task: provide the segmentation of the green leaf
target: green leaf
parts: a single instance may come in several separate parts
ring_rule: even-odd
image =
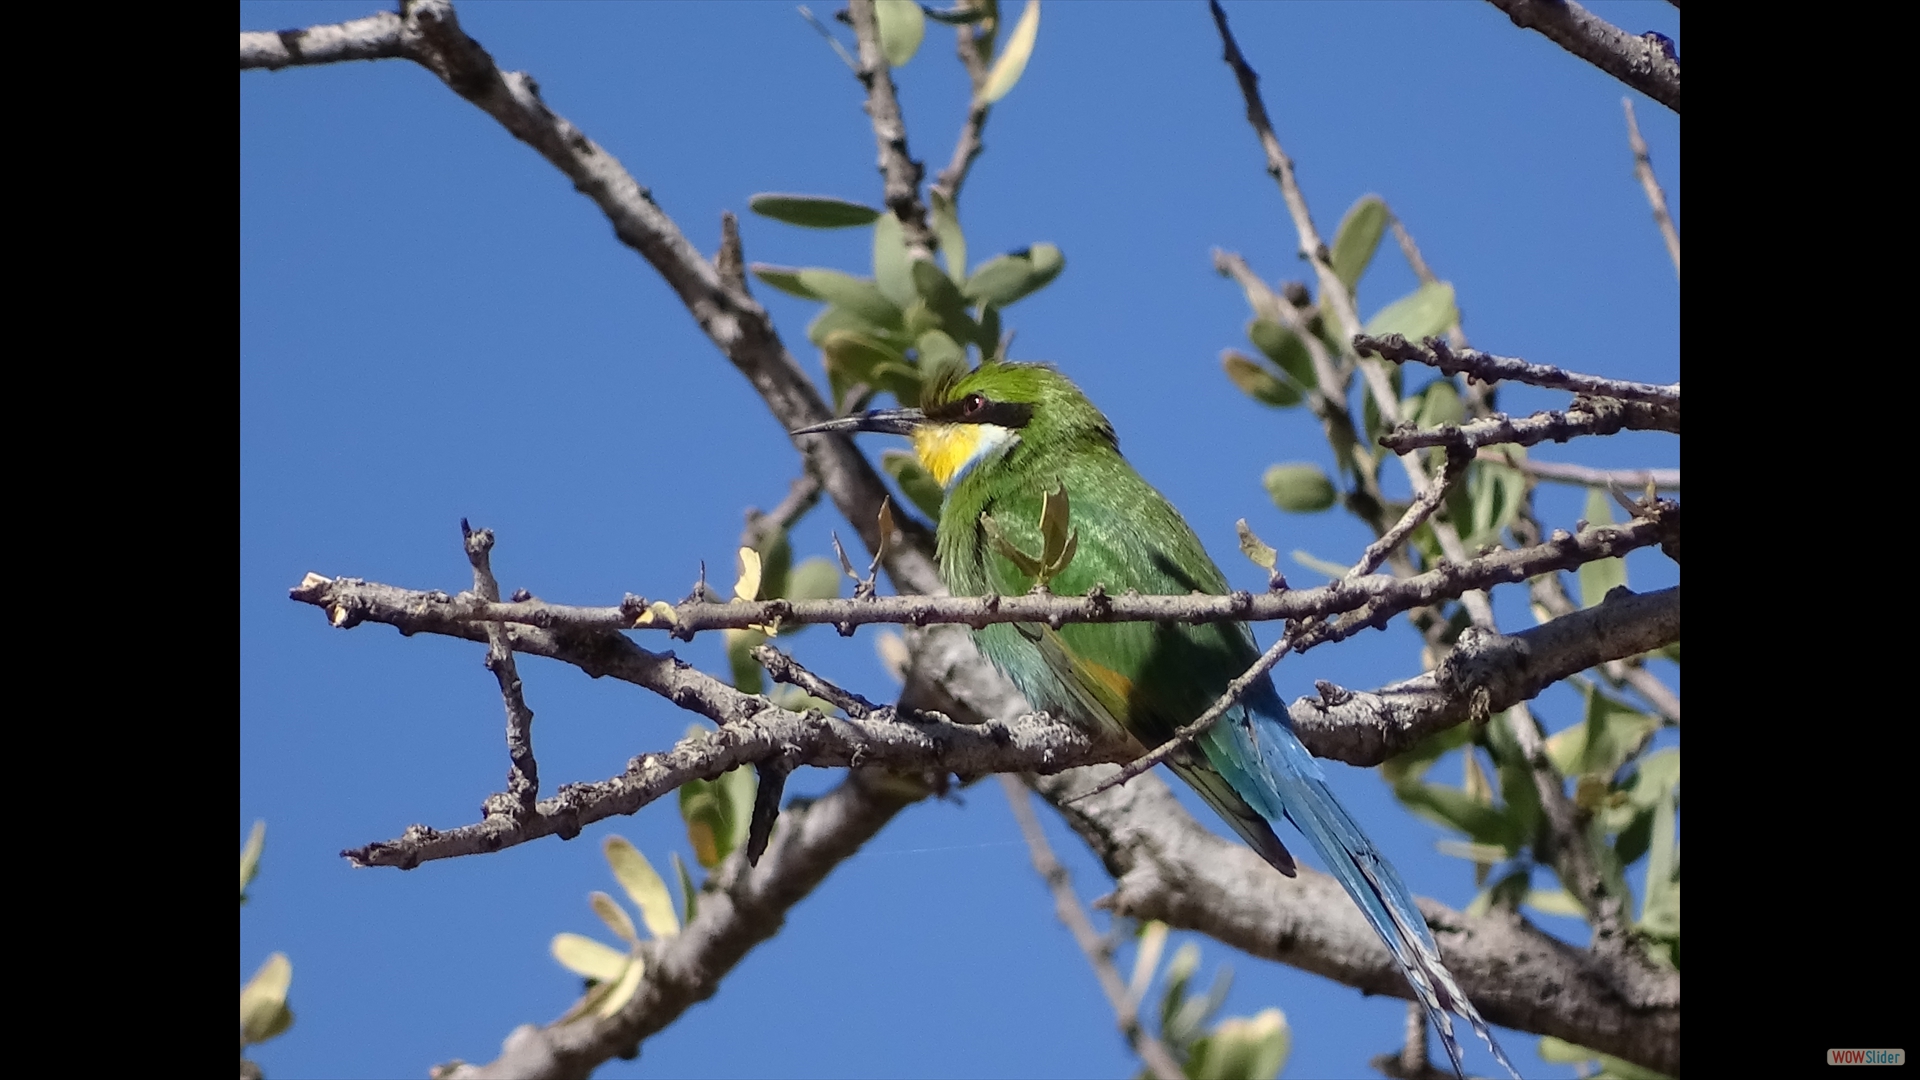
[[[1544,913],[1579,918],[1584,918],[1587,913],[1580,903],[1562,886],[1552,890],[1529,890],[1525,901],[1526,905]]]
[[[843,307],[874,324],[889,329],[898,329],[902,324],[902,314],[899,306],[890,301],[873,280],[858,278],[840,271],[824,268],[804,268],[796,272],[799,285],[818,298]]]
[[[610,1017],[619,1011],[633,996],[637,990],[644,975],[645,967],[639,956],[633,956],[612,989],[594,1010],[596,1014],[602,1017]]]
[[[564,932],[555,935],[550,944],[551,955],[562,966],[575,973],[602,983],[616,982],[624,972],[630,959],[629,953],[614,949],[598,941],[578,934]]]
[[[1676,815],[1677,787],[1668,787],[1654,808],[1646,890],[1643,901],[1640,922],[1642,928],[1655,935],[1677,938],[1680,932],[1680,871]]]
[[[904,309],[917,298],[902,226],[895,215],[887,214],[875,221],[873,230],[872,261],[876,284],[881,294],[897,308]]]
[[[274,952],[240,990],[240,1033],[243,1046],[265,1042],[286,1031],[295,1019],[286,1002],[292,974],[291,962],[284,953]]]
[[[963,342],[976,339],[979,333],[978,326],[966,313],[966,301],[957,285],[936,265],[930,261],[915,261],[911,268],[911,276],[917,295],[939,319],[939,328],[954,340]]]
[[[995,257],[975,270],[961,290],[965,296],[1004,308],[1051,282],[1064,268],[1064,257],[1059,248],[1049,243],[1037,243],[1028,248]]]
[[[1274,502],[1280,509],[1294,513],[1312,513],[1324,511],[1334,505],[1338,494],[1331,481],[1319,467],[1308,463],[1284,463],[1271,466],[1263,476],[1263,485]]]
[[[1442,378],[1431,383],[1414,398],[1415,407],[1411,409],[1403,408],[1403,415],[1412,417],[1419,427],[1428,428],[1461,423],[1465,415],[1464,406],[1455,383],[1449,378]]]
[[[875,11],[881,48],[890,67],[898,68],[905,65],[912,58],[922,42],[925,30],[925,19],[921,7],[913,0],[876,0]]]
[[[616,878],[641,914],[642,920],[654,938],[664,939],[678,934],[680,926],[671,895],[664,881],[643,854],[625,839],[616,835],[607,838],[603,843],[603,850]]]
[[[1448,282],[1433,282],[1422,285],[1412,293],[1395,301],[1375,314],[1366,324],[1366,334],[1377,337],[1396,332],[1414,343],[1425,337],[1439,334],[1459,321],[1453,288]]]
[[[1373,258],[1389,220],[1388,208],[1377,195],[1366,195],[1354,203],[1339,225],[1330,256],[1332,267],[1350,295]]]
[[[750,271],[756,278],[778,290],[803,299],[818,301],[824,299],[803,283],[800,269],[783,267],[760,263],[754,263],[749,266]]]
[[[979,310],[979,333],[976,340],[984,362],[990,360],[1004,360],[1002,353],[1002,337],[1001,322],[998,307],[991,303],[981,303]]]
[[[951,279],[955,281],[966,280],[966,242],[958,220],[956,207],[938,190],[931,190],[930,195],[932,229],[938,240],[943,260]]]
[[[980,99],[988,103],[997,102],[1007,94],[1021,78],[1034,49],[1040,17],[1039,0],[1028,0],[1024,10],[992,66],[980,91]]]
[[[1600,603],[1613,587],[1626,585],[1627,577],[1624,559],[1612,557],[1582,564],[1577,571],[1583,608],[1590,608]],[[1597,487],[1589,487],[1583,516],[1590,527],[1612,524],[1612,502],[1605,491]]]
[[[1278,1075],[1290,1053],[1291,1031],[1284,1014],[1277,1008],[1269,1008],[1250,1018],[1230,1018],[1222,1020],[1211,1033],[1193,1044],[1185,1070],[1189,1076],[1218,1080],[1271,1080]]]
[[[749,207],[756,213],[786,223],[810,228],[829,229],[865,226],[881,216],[881,211],[865,205],[833,197],[775,193],[761,193],[749,198]]]
[[[816,556],[805,560],[791,571],[787,596],[796,600],[816,600],[837,598],[840,594],[841,571],[829,560]]]
[[[1516,517],[1524,505],[1527,487],[1527,476],[1519,470],[1489,461],[1476,461],[1471,464],[1466,486],[1469,502],[1469,511],[1464,530],[1466,547],[1471,551],[1487,544],[1500,542],[1502,532]]]
[[[1380,769],[1382,778],[1396,787],[1402,783],[1421,779],[1436,761],[1447,753],[1469,743],[1472,738],[1471,725],[1453,725],[1425,737],[1406,750],[1382,763]]]
[[[1550,1036],[1544,1036],[1539,1039],[1538,1054],[1546,1062],[1565,1064],[1580,1064],[1592,1061],[1598,1057],[1597,1053],[1558,1038]]]
[[[1229,349],[1222,352],[1222,366],[1228,378],[1241,390],[1258,401],[1278,407],[1289,407],[1297,405],[1303,400],[1303,391],[1290,379],[1283,375],[1277,375],[1236,350]]]
[[[809,341],[818,346],[823,346],[826,339],[831,333],[843,331],[869,337],[892,344],[891,336],[893,332],[876,324],[862,316],[843,308],[831,305],[824,308],[809,322],[806,333]]]
[[[918,338],[917,349],[919,354],[922,385],[933,385],[949,374],[956,378],[967,371],[967,357],[964,348],[946,333],[936,329],[925,332]]]
[[[1294,332],[1275,322],[1262,318],[1257,318],[1247,323],[1246,332],[1249,340],[1296,382],[1304,387],[1316,387],[1318,381],[1307,346]]]
[[[1480,891],[1465,909],[1469,916],[1485,916],[1497,906],[1504,909],[1517,910],[1527,894],[1530,875],[1528,869],[1524,866],[1515,869]]]
[[[1274,570],[1277,561],[1277,551],[1254,534],[1243,517],[1236,522],[1236,531],[1241,552],[1259,567],[1270,571]]]
[[[877,391],[891,392],[904,403],[917,400],[921,381],[919,373],[909,364],[905,355],[880,339],[854,331],[834,330],[826,335],[821,346],[830,380],[837,397],[856,384],[864,384]]]
[[[1420,782],[1395,785],[1395,795],[1418,816],[1465,834],[1477,843],[1502,847],[1510,857],[1525,842],[1506,808],[1486,805],[1460,789],[1438,784]]]
[[[742,766],[723,774],[717,782],[721,793],[727,804],[732,832],[730,850],[740,848],[745,842],[751,822],[751,814],[757,788],[757,781],[753,768]]]
[[[684,924],[691,924],[698,915],[698,892],[685,865],[676,852],[670,852],[670,860],[681,888],[683,900],[682,917]]]
[[[909,451],[893,449],[882,452],[881,467],[893,478],[903,494],[924,514],[934,520],[938,519],[945,494],[940,486],[919,462],[917,456]]]
[[[630,917],[626,912],[610,895],[597,890],[590,893],[589,898],[590,906],[615,935],[630,944],[639,944],[639,937]]]
[[[257,820],[253,825],[240,855],[239,865],[241,904],[246,902],[246,890],[256,874],[263,849],[266,826],[263,820]]]
[[[755,630],[728,628],[722,631],[732,677],[732,685],[743,694],[760,694],[765,692],[765,681],[762,667],[750,651],[768,640],[765,634]]]
[[[1556,734],[1547,740],[1547,751],[1554,765],[1565,775],[1574,777],[1591,774],[1610,777],[1637,751],[1658,724],[1657,718],[1639,711],[1589,685],[1585,690],[1586,704],[1583,722]]]
[[[1319,558],[1302,549],[1296,549],[1290,552],[1290,557],[1299,565],[1337,580],[1344,576],[1348,568],[1344,565]]]

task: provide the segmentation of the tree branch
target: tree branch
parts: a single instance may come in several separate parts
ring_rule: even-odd
[[[1680,269],[1680,241],[1663,193],[1653,173],[1649,149],[1641,135],[1631,99],[1623,96],[1622,101],[1628,127],[1630,148],[1635,162],[1635,173],[1647,196],[1652,212],[1678,276]]]
[[[1635,37],[1592,14],[1573,0],[1490,0],[1518,26],[1537,31],[1567,50],[1679,114],[1680,110],[1680,65],[1670,40],[1654,32]]]
[[[777,934],[787,912],[917,797],[902,782],[866,771],[854,771],[841,785],[808,806],[789,808],[758,866],[748,867],[743,852],[736,852],[716,871],[700,898],[697,916],[675,936],[643,946],[645,977],[633,998],[613,1016],[545,1026],[522,1025],[506,1037],[500,1058],[483,1065],[454,1064],[435,1070],[437,1080],[583,1078],[611,1057],[632,1053],[645,1038],[674,1022],[686,1009],[714,995],[722,980],[753,947]]]
[[[1097,904],[1115,913],[1198,931],[1246,952],[1301,968],[1366,992],[1408,998],[1410,990],[1379,939],[1335,880],[1302,866],[1296,879],[1284,879],[1244,845],[1220,839],[1193,820],[1156,775],[1081,803],[1065,803],[1111,769],[1099,766],[1038,780],[1035,785],[1104,862],[1116,883],[1115,893]],[[1428,900],[1420,906],[1440,945],[1443,961],[1489,1022],[1558,1037],[1669,1073],[1678,1073],[1680,1049],[1679,976],[1669,973],[1670,992],[1660,1004],[1642,1007],[1618,991],[1609,963],[1546,935],[1515,913],[1499,911],[1483,916],[1465,915]]]
[[[1115,1013],[1121,1031],[1156,1080],[1185,1080],[1186,1074],[1164,1044],[1141,1025],[1135,1000],[1113,963],[1111,945],[1095,930],[1073,891],[1070,875],[1053,854],[1031,805],[1027,787],[1012,775],[1001,774],[1000,779],[1010,807],[1027,844],[1033,866],[1048,887],[1054,899],[1057,917],[1066,925],[1088,961]]]
[[[538,768],[531,742],[532,713],[525,703],[523,689],[504,625],[497,625],[487,630],[488,649],[485,665],[495,676],[501,690],[507,715],[506,738],[510,763],[507,792],[512,812],[523,813],[534,808],[539,791]],[[490,567],[490,554],[494,540],[492,530],[472,530],[464,518],[461,523],[465,549],[473,570],[474,592],[481,599],[498,603],[499,589]]]
[[[533,79],[524,73],[501,73],[483,48],[461,31],[449,0],[412,0],[399,19],[398,45],[377,53],[339,48],[323,54],[302,53],[306,64],[374,56],[402,56],[423,65],[555,166],[606,215],[620,241],[641,254],[679,296],[703,331],[758,391],[784,431],[822,422],[834,415],[808,376],[785,348],[766,311],[743,289],[731,287],[615,158],[546,106]],[[813,471],[871,552],[880,548],[876,516],[887,491],[874,468],[846,436],[836,435],[794,440]],[[901,591],[931,593],[943,590],[937,570],[929,556],[931,538],[922,524],[902,515],[896,522],[912,543],[894,546],[884,565]],[[242,34],[242,67],[268,65],[248,60],[259,55],[269,34]],[[339,33],[375,20],[280,34]]]
[[[343,852],[355,864],[411,868],[424,861],[488,852],[556,834],[569,839],[591,822],[634,811],[692,779],[711,779],[736,766],[778,759],[824,767],[883,765],[911,772],[978,774],[1015,771],[1048,773],[1078,765],[1131,760],[1138,747],[1105,741],[1040,713],[960,725],[937,715],[904,715],[883,708],[866,718],[838,720],[780,709],[762,697],[743,693],[667,654],[655,654],[612,632],[566,633],[509,624],[509,645],[514,651],[553,658],[648,689],[719,724],[720,731],[679,742],[671,751],[635,756],[622,775],[595,783],[568,784],[524,813],[489,804],[479,823],[441,831],[416,824],[398,838]],[[1624,592],[1600,605],[1511,637],[1466,638],[1436,672],[1373,692],[1298,701],[1289,709],[1301,740],[1316,754],[1371,765],[1438,729],[1530,697],[1559,678],[1602,662],[1655,649],[1679,638],[1678,588],[1638,598]],[[363,620],[486,642],[488,630],[482,624],[435,622],[419,615],[416,595],[394,590],[391,602],[361,609]]]
[[[1431,337],[1421,344],[1410,343],[1400,334],[1389,334],[1381,338],[1358,333],[1352,338],[1356,350],[1375,352],[1398,363],[1416,362],[1432,366],[1449,375],[1461,373],[1484,382],[1507,380],[1545,387],[1670,407],[1677,413],[1680,406],[1680,384],[1662,386],[1570,372],[1553,366],[1466,349],[1454,351],[1443,338]]]
[[[908,147],[908,137],[889,66],[881,46],[873,0],[849,0],[848,12],[858,43],[860,66],[858,77],[867,89],[866,109],[871,119],[878,151],[878,166],[883,178],[885,203],[901,223],[909,259],[930,259],[937,242],[928,224],[925,204],[920,200],[919,187],[925,168],[911,157]]]
[[[1398,453],[1431,446],[1456,446],[1469,449],[1505,443],[1527,446],[1546,441],[1562,442],[1577,436],[1610,435],[1622,430],[1654,430],[1680,434],[1679,410],[1665,406],[1580,395],[1565,411],[1540,411],[1519,420],[1500,414],[1458,425],[1443,425],[1430,429],[1418,429],[1406,423],[1379,437],[1380,444]]]
[[[1413,607],[1456,597],[1467,591],[1520,580],[1677,539],[1679,529],[1678,506],[1662,501],[1645,516],[1623,524],[1595,526],[1524,549],[1502,549],[1462,563],[1442,562],[1427,572],[1408,578],[1368,574],[1312,588],[1257,594],[1147,596],[1131,593],[1115,596],[1096,590],[1083,598],[1032,592],[1021,596],[941,597],[908,596],[810,600],[781,599],[719,603],[690,600],[636,627],[636,620],[652,613],[644,598],[631,597],[619,607],[575,607],[533,599],[494,603],[473,595],[411,590],[352,578],[330,578],[311,573],[289,593],[293,599],[322,608],[333,625],[346,629],[368,620],[393,624],[408,633],[425,631],[484,640],[484,625],[495,622],[568,633],[604,633],[627,629],[664,629],[685,640],[702,631],[769,625],[965,624],[975,627],[1008,622],[1042,622],[1052,625],[1138,621],[1206,622],[1287,620],[1351,613],[1370,626]]]

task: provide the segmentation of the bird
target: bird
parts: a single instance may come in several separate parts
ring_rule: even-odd
[[[876,432],[910,437],[918,461],[944,491],[935,543],[942,580],[954,595],[1023,595],[1048,571],[1032,556],[1047,547],[1041,520],[1048,492],[1065,491],[1072,539],[1046,585],[1058,595],[1084,595],[1093,587],[1150,594],[1227,594],[1227,581],[1182,515],[1121,456],[1113,426],[1076,385],[1050,365],[992,359],[972,369],[941,368],[922,386],[918,407],[876,409],[796,429],[792,434]],[[1297,737],[1271,677],[1264,674],[1203,734],[1168,760],[1169,767],[1281,875],[1296,876],[1295,861],[1274,829],[1285,819],[1301,832],[1377,932],[1439,1033],[1456,1072],[1465,1075],[1449,1012],[1465,1018],[1511,1075],[1519,1077],[1475,1008],[1443,964],[1434,939],[1402,878],[1330,790],[1321,768]],[[1259,656],[1251,631],[1241,622],[1189,624],[1126,622],[1063,624],[995,623],[974,631],[977,646],[1039,709],[1156,748],[1208,709]]]

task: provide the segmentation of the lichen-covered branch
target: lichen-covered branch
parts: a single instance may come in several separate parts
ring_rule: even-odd
[[[1675,111],[1680,113],[1680,64],[1669,39],[1654,33],[1634,36],[1596,16],[1573,0],[1490,0],[1518,26],[1537,31],[1570,52]]]
[[[1421,344],[1410,343],[1400,334],[1389,334],[1379,338],[1360,333],[1352,338],[1355,349],[1374,352],[1399,363],[1416,362],[1432,366],[1447,374],[1464,374],[1484,382],[1508,380],[1557,389],[1671,407],[1677,413],[1680,406],[1680,384],[1663,386],[1582,374],[1555,367],[1463,348],[1456,351],[1442,338],[1429,338]]]
[[[1623,430],[1650,430],[1680,434],[1680,414],[1676,407],[1581,395],[1566,410],[1540,411],[1519,419],[1500,414],[1462,424],[1443,425],[1429,429],[1418,429],[1406,423],[1380,436],[1380,444],[1398,453],[1431,446],[1450,446],[1471,449],[1505,443],[1526,446],[1548,441],[1562,442],[1575,437],[1613,434]]]

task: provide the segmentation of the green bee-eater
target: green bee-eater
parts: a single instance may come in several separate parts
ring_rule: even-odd
[[[945,491],[936,540],[943,579],[955,595],[1028,593],[1035,581],[1006,552],[1038,554],[1043,550],[1041,516],[1046,493],[1065,487],[1077,548],[1048,587],[1060,595],[1083,595],[1097,583],[1113,594],[1133,588],[1144,594],[1227,593],[1227,582],[1181,515],[1123,459],[1110,423],[1071,382],[1048,366],[996,362],[934,382],[922,392],[921,407],[871,411],[795,432],[874,431],[911,436],[918,460]],[[1330,791],[1320,767],[1297,739],[1272,680],[1263,677],[1188,750],[1168,763],[1250,845],[1283,875],[1295,875],[1294,861],[1273,829],[1284,818],[1298,826],[1377,931],[1432,1019],[1457,1072],[1464,1070],[1448,1010],[1466,1018],[1510,1072],[1514,1071],[1479,1015],[1440,960],[1437,947],[1404,882]],[[1124,731],[1148,749],[1159,745],[1210,707],[1259,656],[1250,630],[1242,623],[1130,624],[993,624],[975,632],[977,644],[1035,706],[1111,732]]]

